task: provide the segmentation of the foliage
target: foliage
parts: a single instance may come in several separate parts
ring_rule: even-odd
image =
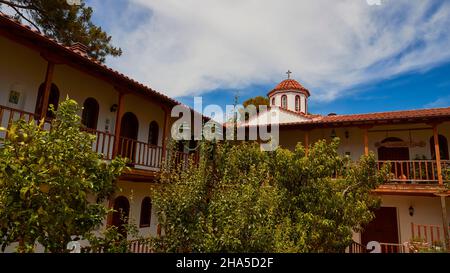
[[[351,243],[352,230],[359,230],[363,224],[368,223],[373,217],[371,210],[379,204],[378,199],[370,195],[370,191],[386,179],[388,171],[388,166],[380,172],[376,172],[376,163],[373,155],[362,157],[359,162],[353,163],[337,154],[338,140],[336,138],[331,144],[321,140],[314,144],[307,155],[300,143],[294,151],[279,148],[276,152],[262,152],[256,143],[243,143],[236,145],[203,142],[200,147],[201,156],[199,164],[191,161],[188,167],[169,165],[162,172],[159,189],[155,191],[153,199],[158,210],[159,220],[164,232],[163,237],[154,239],[157,251],[164,252],[340,252]],[[332,179],[338,169],[340,176],[336,179]]]
[[[0,0],[0,8],[2,4],[15,9],[17,19],[21,19],[25,20],[40,30],[45,34],[53,38],[66,45],[71,45],[76,42],[82,43],[88,47],[88,55],[104,63],[106,55],[119,56],[122,54],[122,50],[111,45],[111,36],[104,32],[101,27],[95,25],[91,20],[93,9],[85,4],[85,0],[80,0],[80,4],[69,5],[67,0]]]
[[[119,231],[118,227],[112,225],[107,227],[102,231],[100,235],[92,233],[86,235],[85,238],[89,243],[89,247],[84,248],[84,252],[99,253],[130,253],[130,238],[134,238],[131,241],[137,240],[144,241],[143,237],[139,236],[138,227],[133,223],[128,223],[123,226],[125,233]]]
[[[35,121],[27,122],[22,119],[12,124],[0,149],[0,242],[3,248],[13,242],[20,241],[19,252],[31,252],[37,242],[43,245],[47,251],[56,252],[63,252],[72,235],[83,236],[99,226],[106,215],[107,209],[103,201],[115,191],[115,181],[125,167],[124,160],[117,158],[108,163],[101,159],[101,155],[97,154],[92,148],[96,136],[80,131],[80,117],[76,114],[80,109],[75,101],[68,99],[60,105],[49,130],[44,129],[45,124],[43,120],[36,125]]]
[[[257,110],[260,105],[270,106],[269,105],[269,99],[266,97],[261,96],[258,96],[251,98],[243,102],[243,106],[246,107],[249,105],[253,105],[257,107]]]
[[[408,245],[409,247],[409,252],[412,253],[446,253],[445,246],[445,242],[441,241],[435,241],[431,243],[428,242],[424,239],[419,237],[415,237],[410,240],[410,241]]]
[[[246,107],[247,107],[250,105],[254,105],[256,108],[256,114],[259,114],[260,111],[259,106],[269,106],[269,99],[266,97],[261,96],[257,96],[252,98],[251,98],[243,102],[243,106]],[[245,112],[244,111],[243,109],[239,109],[241,120],[248,120],[249,118],[249,113]]]

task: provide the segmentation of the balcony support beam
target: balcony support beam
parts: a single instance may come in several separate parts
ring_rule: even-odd
[[[119,98],[115,123],[115,134],[113,152],[113,158],[118,155],[120,139],[121,122],[124,110],[124,101],[125,93],[119,91]]]
[[[50,94],[52,83],[55,65],[53,62],[49,61],[48,62],[45,78],[44,87],[44,93],[41,113],[39,113],[41,119],[45,119],[47,114],[48,107]]]
[[[436,166],[439,184],[442,185],[443,185],[443,181],[441,165],[441,160],[440,151],[439,140],[438,127],[437,129],[438,124],[433,124],[433,129],[434,145],[436,160]]]
[[[308,130],[306,131],[305,132],[304,139],[305,155],[308,156],[309,152],[309,145],[310,131]]]
[[[366,126],[361,126],[359,127],[363,130],[364,146],[364,155],[367,156],[369,155],[369,145],[368,130],[374,126],[364,125]]]
[[[170,130],[170,122],[171,112],[169,108],[163,105],[162,106],[162,107],[164,111],[164,125],[163,129],[162,148],[162,162],[164,162],[166,157],[167,151],[167,147],[169,138]]]

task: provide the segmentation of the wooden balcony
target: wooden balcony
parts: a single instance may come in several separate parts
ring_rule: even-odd
[[[170,160],[174,159],[175,164],[183,163],[180,166],[186,167],[191,156],[189,153],[178,152],[170,153],[166,152],[165,158],[163,155],[163,148],[160,146],[153,145],[140,141],[123,137],[119,137],[119,148],[117,154],[130,160],[129,165],[133,170],[123,175],[133,180],[145,180],[149,177],[153,177],[161,170],[163,158]],[[116,140],[116,136],[112,133],[92,129],[82,128],[82,130],[95,135],[96,139],[93,145],[92,149],[103,156],[103,160],[111,160],[114,156],[114,144]],[[38,118],[36,114],[0,105],[0,127],[9,128],[15,120],[23,119],[28,122],[33,121],[37,122]],[[6,138],[6,132],[0,132],[0,140]],[[45,127],[47,130],[50,126],[48,121]],[[194,157],[196,161],[199,158]]]
[[[408,161],[377,161],[377,167],[379,171],[386,164],[391,164],[391,172],[389,180],[386,184],[379,187],[375,192],[387,194],[391,193],[396,194],[400,193],[411,194],[432,194],[444,186],[438,184],[437,164],[435,160],[410,160]],[[164,152],[162,147],[153,145],[130,138],[120,137],[117,154],[130,159],[133,174],[136,179],[145,179],[147,174],[155,175],[161,168],[163,158],[171,160],[175,158],[175,163],[185,163],[181,165],[186,167],[191,156],[189,153],[177,152],[171,154],[167,153],[163,156]],[[116,136],[112,133],[88,129],[82,129],[96,135],[96,140],[92,149],[102,155],[105,160],[111,160],[114,155],[114,144],[116,140]],[[37,120],[37,115],[33,113],[23,111],[0,105],[0,126],[8,129],[12,122],[21,118],[27,121]],[[450,169],[450,161],[441,160],[441,165],[444,181],[448,181],[447,174]],[[0,132],[0,139],[6,137],[6,132]],[[342,173],[338,171],[335,175],[337,177]],[[193,160],[199,160],[195,156]]]
[[[413,239],[418,239],[429,245],[434,245],[442,243],[445,241],[444,230],[442,225],[419,224],[411,223],[411,235]],[[449,229],[450,231],[450,227],[449,225]]]

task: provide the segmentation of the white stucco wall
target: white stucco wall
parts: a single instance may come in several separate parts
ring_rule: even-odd
[[[411,140],[415,142],[425,141],[425,147],[413,147],[409,149],[410,153],[410,160],[424,156],[428,159],[431,159],[431,155],[430,138],[434,135],[428,124],[410,124],[408,125],[400,125],[376,126],[370,129],[368,134],[369,142],[369,150],[374,152],[377,158],[377,148],[375,144],[383,140],[388,137],[396,137],[408,142]],[[342,155],[348,153],[353,160],[359,159],[364,153],[364,138],[362,129],[355,127],[334,128],[336,135],[341,139],[341,144],[338,150]],[[300,129],[286,129],[280,128],[280,143],[283,148],[293,149],[298,142],[304,142],[305,131]],[[324,128],[322,129],[314,129],[310,131],[309,142],[311,144],[320,139],[324,139],[331,140],[332,128]],[[450,122],[444,122],[438,126],[438,130],[439,134],[445,136],[450,144]],[[348,139],[345,135],[346,130],[348,133]],[[402,131],[394,131],[396,130],[404,130]],[[415,129],[422,129],[420,130],[413,130]]]
[[[39,86],[44,82],[47,66],[47,62],[42,58],[38,52],[0,36],[0,60],[7,60],[0,63],[0,104],[13,108],[34,113]],[[82,106],[85,100],[90,97],[95,98],[99,104],[99,115],[97,129],[101,131],[107,131],[114,133],[114,126],[116,118],[116,113],[112,113],[110,109],[113,104],[117,104],[119,95],[112,85],[104,81],[66,65],[60,64],[55,66],[53,82],[58,88],[60,92],[60,102],[64,100],[67,96],[75,100]],[[145,98],[133,94],[125,95],[125,112],[129,111],[134,113],[137,117],[140,125],[138,139],[140,141],[147,142],[150,122],[154,120],[158,123],[160,130],[158,144],[162,146],[162,130],[164,122],[164,113],[161,107],[157,104]],[[17,105],[8,102],[9,93],[13,90],[21,92],[21,99]]]
[[[271,106],[272,104],[272,99],[275,98],[275,105],[281,107],[281,97],[284,95],[288,96],[287,97],[288,106],[287,108],[288,110],[296,112],[295,105],[295,98],[296,96],[300,96],[300,112],[305,113],[306,113],[307,109],[307,99],[306,95],[297,91],[284,91],[282,92],[277,92],[270,96],[269,99]]]
[[[411,240],[412,236],[411,223],[418,225],[436,225],[442,227],[443,225],[441,205],[440,197],[407,196],[389,195],[385,195],[381,197],[382,203],[381,207],[395,207],[397,211],[398,234],[399,238],[399,243],[402,244]],[[361,235],[358,233],[354,233],[354,240],[361,243]],[[410,216],[409,211],[410,206],[414,207],[414,212],[413,216]],[[441,227],[440,239],[443,240],[443,232]],[[446,203],[449,208],[450,201],[447,197]],[[447,216],[450,220],[450,211],[447,211]],[[417,228],[414,235],[417,236]],[[428,230],[428,235],[430,239],[430,233]],[[438,236],[434,233],[435,238]],[[422,236],[424,234],[422,229]]]

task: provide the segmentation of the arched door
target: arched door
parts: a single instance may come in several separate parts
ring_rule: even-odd
[[[407,172],[408,168],[407,169],[408,162],[404,162],[410,160],[409,152],[409,148],[406,146],[402,147],[401,144],[403,141],[402,139],[394,137],[390,137],[385,139],[381,143],[381,147],[378,148],[378,159],[382,161],[392,161],[391,164],[392,168],[391,169],[392,174],[394,174],[396,179],[405,180],[410,176]],[[395,162],[399,160],[401,162]]]
[[[443,160],[449,160],[449,153],[448,146],[448,142],[446,137],[442,135],[439,135],[438,138],[439,147],[440,155],[440,159]],[[434,137],[431,137],[429,143],[430,141],[430,146],[431,158],[434,160],[436,160],[436,156],[434,142]]]
[[[53,105],[55,112],[58,108],[59,100],[60,93],[58,87],[54,84],[52,82],[51,86],[48,103],[48,107],[46,110],[46,117],[53,118],[56,116],[50,110],[50,105]],[[38,119],[41,115],[43,110],[44,97],[45,89],[45,84],[41,84],[38,91],[38,95],[36,100],[35,111]]]
[[[112,218],[112,225],[117,226],[119,231],[123,236],[127,236],[126,228],[123,226],[128,223],[129,212],[130,208],[129,202],[127,198],[123,196],[120,196],[115,199],[113,208],[114,210]]]
[[[135,161],[136,147],[137,147],[136,143],[138,134],[139,123],[137,118],[132,112],[128,112],[123,115],[121,122],[120,139],[119,144],[120,156],[129,158],[133,162]]]
[[[95,130],[97,129],[97,125],[99,112],[99,105],[97,101],[93,98],[88,98],[84,101],[83,105],[82,120],[82,124],[86,126],[87,128]]]

